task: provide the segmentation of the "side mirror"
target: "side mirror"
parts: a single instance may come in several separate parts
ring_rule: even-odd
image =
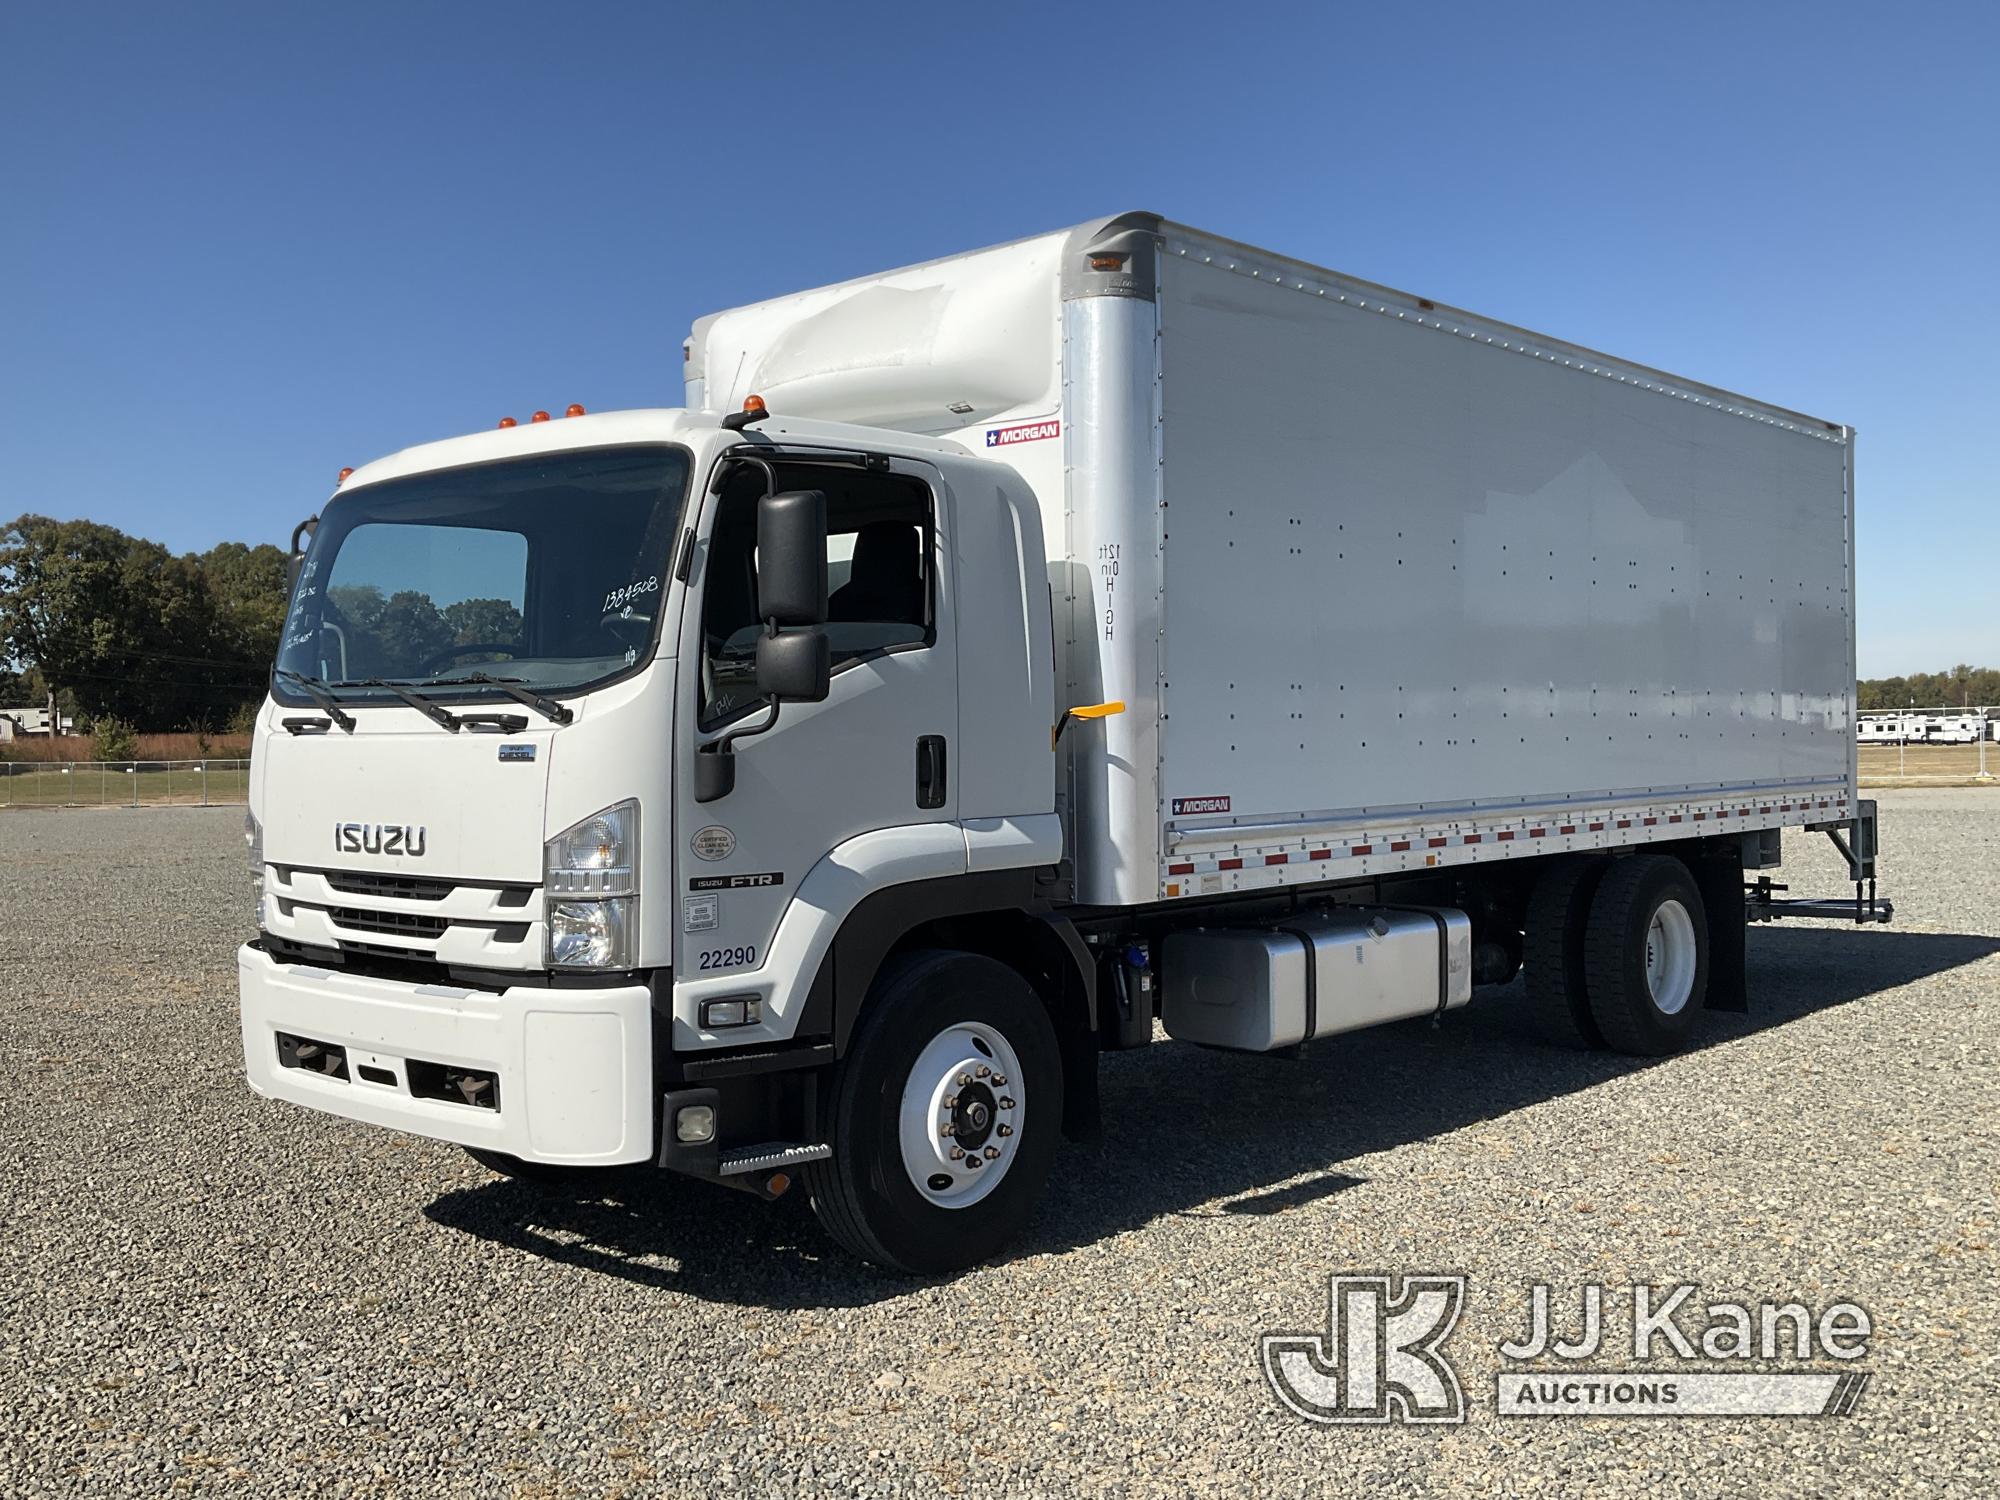
[[[827,499],[824,491],[808,490],[764,495],[759,502],[757,516],[757,608],[759,618],[782,627],[819,625],[826,621],[828,606],[827,539]]]
[[[821,702],[828,696],[830,673],[830,646],[823,629],[816,625],[758,637],[754,680],[759,694],[780,702]]]

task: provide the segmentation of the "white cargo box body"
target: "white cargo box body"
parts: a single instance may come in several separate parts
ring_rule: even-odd
[[[1551,852],[1846,818],[1853,809],[1855,764],[1851,430],[1157,220],[1133,215],[704,318],[689,345],[689,404],[730,409],[755,390],[777,409],[951,437],[1022,472],[1041,497],[1069,703],[1124,700],[1125,714],[1069,731],[1060,775],[1082,903],[1125,905]]]

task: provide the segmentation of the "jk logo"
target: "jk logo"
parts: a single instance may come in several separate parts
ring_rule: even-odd
[[[1457,1375],[1439,1349],[1453,1329],[1463,1305],[1465,1277],[1405,1275],[1394,1295],[1388,1275],[1331,1276],[1328,1322],[1325,1334],[1265,1334],[1260,1341],[1265,1376],[1281,1402],[1296,1414],[1319,1423],[1461,1423],[1465,1417],[1465,1402]]]

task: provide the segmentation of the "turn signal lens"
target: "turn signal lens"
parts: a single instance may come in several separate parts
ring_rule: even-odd
[[[1097,255],[1090,257],[1090,268],[1097,271],[1116,271],[1121,269],[1125,263],[1126,257],[1122,255]]]

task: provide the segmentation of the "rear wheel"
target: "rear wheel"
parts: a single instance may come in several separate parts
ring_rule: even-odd
[[[1529,1014],[1538,1033],[1552,1045],[1599,1048],[1606,1044],[1591,1011],[1586,992],[1585,942],[1593,899],[1605,868],[1604,859],[1571,859],[1547,869],[1533,890],[1526,915],[1526,983]]]
[[[1586,986],[1590,1011],[1606,1043],[1621,1052],[1658,1057],[1681,1049],[1692,1036],[1707,992],[1708,948],[1705,910],[1691,873],[1681,861],[1669,856],[1637,856],[1613,862],[1593,898],[1585,947]]]
[[[828,1233],[857,1256],[892,1270],[929,1273],[960,1269],[990,1257],[1026,1224],[1048,1175],[1062,1112],[1062,1074],[1057,1039],[1048,1013],[1030,986],[1010,968],[983,956],[927,950],[900,956],[884,969],[834,1082],[829,1135],[833,1157],[804,1169],[815,1211]]]

